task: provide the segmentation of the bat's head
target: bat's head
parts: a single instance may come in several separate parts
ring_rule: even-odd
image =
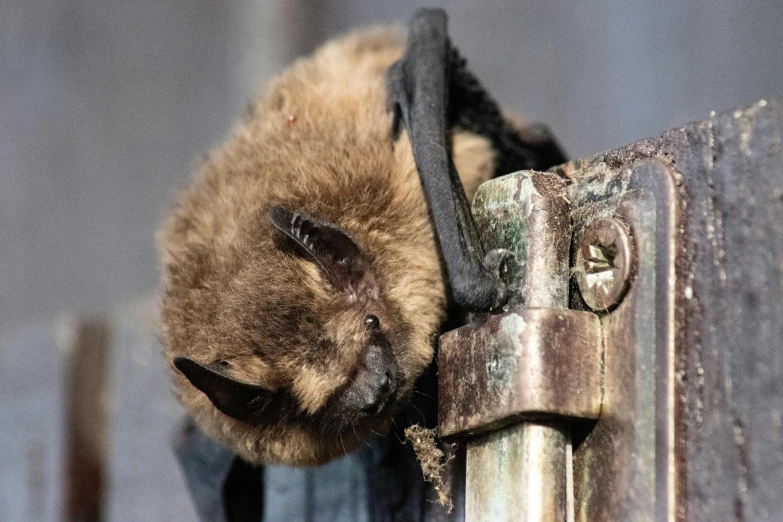
[[[415,380],[432,357],[431,340],[422,335],[420,320],[392,293],[402,291],[391,268],[376,259],[387,250],[357,240],[341,226],[278,206],[270,207],[267,222],[256,222],[255,234],[230,263],[234,266],[216,280],[169,292],[164,301],[174,365],[185,404],[195,410],[197,420],[209,419],[207,430],[214,428],[214,417],[222,418],[217,427],[250,434],[251,459],[294,464],[319,462],[350,450],[374,433],[382,433],[410,398]],[[412,293],[411,298],[420,299],[431,289]],[[434,297],[434,309],[439,309],[439,298]],[[176,273],[182,266],[170,266]]]
[[[322,463],[351,450],[374,433],[382,433],[411,396],[416,379],[433,359],[435,336],[444,317],[447,299],[444,271],[408,135],[398,124],[400,116],[413,113],[392,109],[391,99],[411,97],[405,81],[393,98],[388,91],[389,68],[403,56],[404,34],[395,28],[362,31],[327,44],[310,59],[301,60],[273,81],[266,93],[251,104],[236,132],[206,160],[195,183],[183,196],[161,234],[164,279],[163,312],[165,345],[180,400],[202,429],[250,462],[306,465]],[[503,128],[501,115],[477,89],[477,82],[459,65],[465,88],[455,91],[455,100],[478,100],[479,112],[450,114],[448,136],[423,136],[435,140],[437,152],[446,147],[469,196],[494,173],[496,152],[487,136],[498,136]],[[432,91],[411,98],[432,109],[434,121],[443,123],[445,104],[432,103]],[[444,15],[426,12],[422,16],[431,18],[445,38]],[[444,46],[423,46],[444,50],[441,62],[458,59]],[[506,134],[499,142],[517,146]]]
[[[403,35],[397,30],[374,30],[333,42],[283,75],[253,104],[235,134],[207,159],[195,183],[183,195],[161,234],[164,281],[163,304],[164,339],[179,398],[202,430],[249,461],[295,465],[319,464],[353,449],[375,433],[383,433],[411,395],[415,381],[433,358],[435,337],[446,307],[445,282],[432,227],[407,136],[393,136],[386,87],[386,69],[402,55]],[[467,170],[491,172],[491,152],[485,140],[454,136],[455,144],[463,144],[454,160]]]

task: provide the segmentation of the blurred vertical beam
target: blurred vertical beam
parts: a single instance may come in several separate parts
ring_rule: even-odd
[[[198,519],[183,476],[172,449],[172,440],[179,427],[183,411],[172,391],[171,376],[163,356],[158,336],[156,300],[152,299],[130,302],[117,309],[112,317],[111,359],[107,371],[111,402],[107,427],[108,451],[107,460],[111,463],[106,478],[104,509],[105,519],[114,522],[129,522],[163,520],[170,522],[192,522]]]
[[[58,347],[58,328],[54,322],[37,322],[12,330],[0,329],[0,522],[52,522],[60,520],[63,507],[62,409],[63,405],[63,353]]]
[[[107,366],[111,329],[107,321],[96,318],[72,320],[66,347],[68,355],[66,375],[65,434],[65,453],[66,463],[64,520],[78,522],[96,522],[102,520],[102,508],[105,486],[107,443]]]

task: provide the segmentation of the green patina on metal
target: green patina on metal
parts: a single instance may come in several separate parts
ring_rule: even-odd
[[[481,185],[474,199],[472,211],[485,251],[497,248],[507,249],[514,256],[507,261],[504,279],[508,285],[510,293],[509,304],[513,306],[523,304],[524,294],[523,289],[526,272],[526,262],[528,251],[528,218],[532,210],[530,203],[534,188],[528,173],[524,171],[492,180]]]

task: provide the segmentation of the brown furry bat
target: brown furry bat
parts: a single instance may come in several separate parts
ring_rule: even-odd
[[[377,28],[357,32],[328,43],[309,58],[300,60],[273,80],[265,93],[253,101],[231,137],[211,153],[159,234],[164,276],[163,315],[165,348],[180,400],[202,430],[249,462],[316,465],[352,450],[374,433],[383,433],[411,395],[415,380],[433,359],[435,339],[446,313],[448,285],[408,134],[394,130],[394,112],[388,107],[387,70],[403,56],[406,32],[396,28]],[[470,198],[480,183],[494,176],[501,158],[492,139],[455,123],[450,134],[450,156]]]

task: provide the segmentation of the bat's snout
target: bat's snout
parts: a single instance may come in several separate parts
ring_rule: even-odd
[[[377,317],[370,314],[365,320],[368,336],[357,372],[345,398],[347,406],[355,411],[365,415],[377,415],[384,411],[391,402],[395,399],[398,388],[398,380],[399,374],[397,362],[390,343],[380,327],[380,323]]]
[[[369,346],[366,356],[366,362],[363,370],[357,378],[357,382],[360,392],[359,410],[369,414],[377,414],[381,413],[396,393],[397,383],[397,366],[390,346],[387,341],[385,344],[373,344]]]

